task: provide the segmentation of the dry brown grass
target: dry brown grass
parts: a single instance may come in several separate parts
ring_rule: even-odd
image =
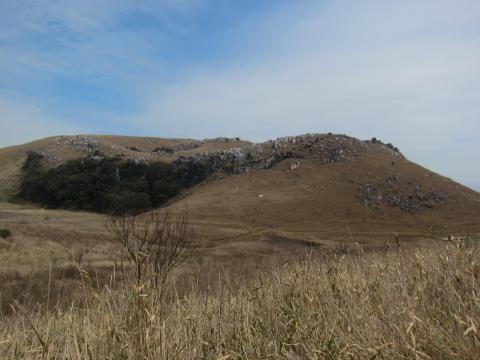
[[[37,358],[82,359],[86,358],[137,359],[262,359],[270,358],[305,359],[477,359],[480,352],[480,262],[480,247],[473,245],[461,246],[443,244],[433,248],[403,251],[397,249],[382,253],[348,255],[296,262],[261,273],[250,279],[223,278],[214,289],[199,291],[192,280],[192,288],[186,297],[178,298],[173,290],[164,304],[150,302],[151,294],[140,287],[133,291],[129,286],[116,290],[106,287],[99,292],[89,285],[92,281],[86,273],[83,279],[84,305],[82,309],[73,304],[68,311],[54,310],[31,311],[19,308],[16,316],[4,318],[0,324],[0,359]]]
[[[76,264],[61,266],[53,266],[47,270],[43,271],[32,271],[28,273],[22,273],[17,271],[5,272],[0,272],[0,320],[2,316],[10,316],[15,311],[11,304],[15,304],[28,307],[31,310],[35,310],[48,308],[53,309],[68,309],[74,300],[77,304],[82,304],[84,300],[81,285],[81,274],[80,270]],[[102,288],[106,284],[110,284],[111,268],[103,268],[86,266],[84,270],[91,274],[95,281],[92,285],[98,290]]]

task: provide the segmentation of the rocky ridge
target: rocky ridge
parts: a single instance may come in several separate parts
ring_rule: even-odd
[[[364,141],[344,135],[330,134],[309,134],[277,138],[263,143],[251,144],[214,151],[197,152],[192,155],[183,155],[182,152],[198,149],[205,144],[229,143],[241,140],[237,138],[221,138],[189,141],[167,146],[156,147],[149,153],[141,152],[138,148],[132,149],[113,144],[107,147],[95,139],[84,136],[63,136],[55,139],[56,146],[63,147],[86,154],[86,159],[100,161],[108,156],[106,150],[112,151],[113,156],[124,158],[128,162],[138,165],[154,161],[156,156],[171,158],[172,167],[183,174],[183,185],[189,186],[199,183],[215,172],[222,171],[232,174],[246,174],[252,169],[268,169],[287,158],[295,160],[287,168],[293,172],[301,166],[300,160],[304,158],[314,158],[325,164],[331,164],[337,162],[349,162],[369,151],[382,151],[403,158],[398,148],[390,144],[385,144],[376,138]],[[365,207],[381,211],[387,206],[393,207],[408,213],[414,213],[423,208],[431,208],[448,200],[447,194],[436,189],[425,189],[413,182],[391,175],[382,182],[368,183],[358,187],[359,200]],[[42,156],[47,163],[54,164],[60,160],[54,151],[40,149],[33,151]],[[134,151],[128,154],[126,150]],[[146,157],[153,154],[153,158]]]
[[[146,155],[170,156],[182,163],[191,163],[204,162],[209,163],[208,167],[215,171],[226,167],[232,169],[234,173],[241,173],[246,172],[251,168],[268,168],[285,158],[313,156],[321,159],[326,163],[351,160],[373,147],[382,148],[395,154],[402,156],[396,148],[389,144],[385,145],[375,138],[369,141],[363,141],[343,135],[336,135],[330,134],[308,134],[296,136],[283,137],[262,143],[245,145],[241,147],[233,147],[216,151],[200,151],[192,155],[185,156],[182,152],[194,150],[206,144],[217,144],[222,143],[226,144],[241,140],[237,138],[220,138],[188,141],[169,146],[164,145],[155,148],[150,151],[143,151],[136,147],[125,147],[114,144],[106,144],[94,138],[79,135],[75,136],[62,136],[55,138],[53,147],[31,150],[42,155],[48,163],[55,163],[63,160],[58,153],[64,149],[89,156],[98,150],[113,156],[119,156],[132,159],[146,160]],[[131,152],[137,153],[144,156],[137,156]]]
[[[284,137],[258,144],[219,151],[201,153],[186,157],[181,156],[175,161],[179,164],[195,164],[202,163],[207,164],[208,171],[213,172],[222,169],[238,174],[245,173],[252,169],[268,169],[284,159],[312,157],[317,158],[326,163],[332,163],[340,161],[351,161],[365,152],[375,148],[403,157],[398,149],[385,145],[379,141],[363,141],[343,135],[323,134],[304,134],[306,135]],[[292,169],[299,168],[297,164]]]

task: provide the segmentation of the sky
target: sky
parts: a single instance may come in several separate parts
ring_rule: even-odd
[[[8,146],[58,134],[109,134],[193,138],[225,136],[260,141],[287,135],[334,132],[366,139],[374,137],[395,144],[411,160],[480,191],[480,0],[344,0],[340,1],[276,0],[0,0],[0,146]]]

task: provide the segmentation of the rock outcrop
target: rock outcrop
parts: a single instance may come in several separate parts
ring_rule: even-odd
[[[308,134],[284,137],[257,144],[241,142],[239,138],[220,138],[200,140],[190,140],[158,146],[149,152],[142,152],[138,147],[132,146],[125,147],[114,144],[106,144],[88,136],[62,136],[55,139],[55,145],[86,154],[85,159],[99,161],[112,156],[122,157],[126,162],[139,166],[144,166],[151,162],[155,162],[158,155],[160,161],[168,161],[172,166],[173,171],[180,176],[182,187],[188,187],[199,183],[215,172],[222,171],[231,174],[246,174],[252,169],[269,169],[285,159],[293,159],[288,166],[289,171],[294,171],[300,167],[300,159],[313,158],[326,165],[341,162],[350,162],[365,153],[379,151],[396,157],[403,158],[398,148],[390,144],[386,144],[375,138],[365,141],[347,136],[328,133],[329,134]],[[393,175],[381,182],[363,184],[358,190],[360,202],[366,207],[380,210],[388,206],[397,208],[404,212],[414,213],[423,208],[429,208],[447,201],[447,194],[437,189],[424,189],[411,181],[401,181],[398,176]],[[59,160],[54,150],[37,149],[36,151],[50,167]],[[216,149],[220,143],[222,150],[199,151],[203,149]],[[225,148],[225,144],[232,144],[231,148]]]
[[[382,182],[378,182],[374,184],[366,184],[359,187],[359,198],[365,207],[381,210],[388,206],[400,209],[401,211],[409,213],[415,213],[423,208],[433,208],[435,205],[447,203],[448,197],[446,193],[437,189],[425,189],[420,185],[408,180],[402,182],[399,176],[393,175],[387,178]]]

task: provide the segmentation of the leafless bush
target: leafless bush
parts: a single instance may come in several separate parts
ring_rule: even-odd
[[[108,230],[112,235],[125,249],[128,255],[128,262],[134,267],[137,286],[149,286],[156,290],[161,290],[172,270],[184,261],[189,251],[196,247],[197,243],[193,235],[192,228],[189,223],[188,213],[184,211],[175,216],[168,212],[163,213],[156,211],[145,214],[133,214],[125,213],[108,215],[106,225]]]

